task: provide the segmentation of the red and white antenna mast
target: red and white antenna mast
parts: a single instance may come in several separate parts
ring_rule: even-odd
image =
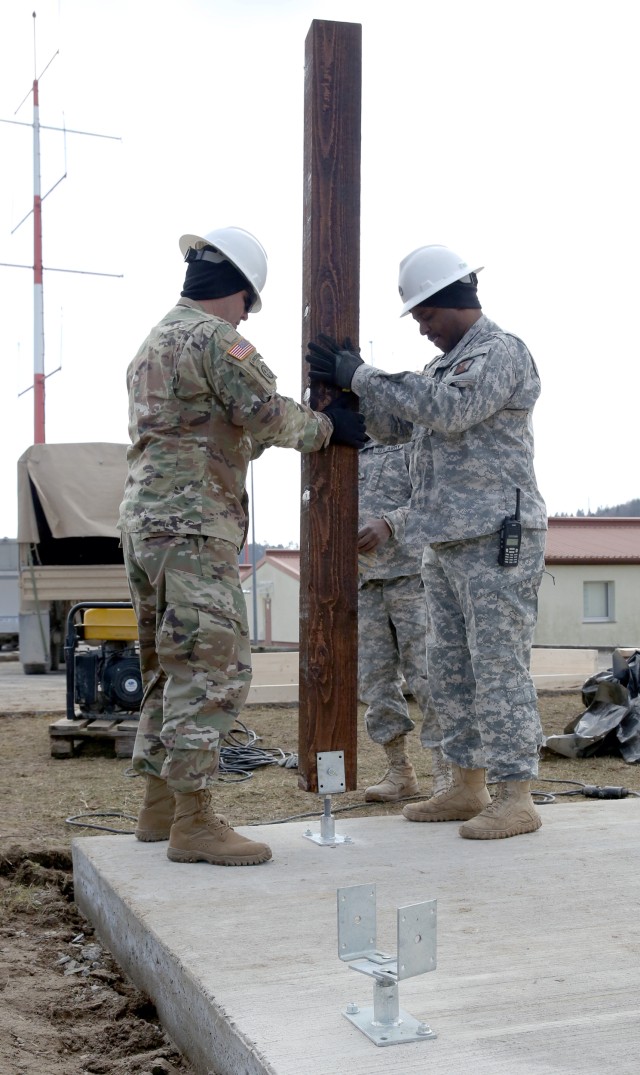
[[[42,231],[42,210],[40,164],[39,80],[34,76],[33,85],[33,173],[34,257],[34,444],[45,443],[45,383],[44,360],[44,317],[43,294]],[[35,11],[34,14],[34,37],[35,35]]]
[[[33,206],[33,244],[34,314],[34,367],[33,371],[34,413],[34,444],[45,443],[45,400],[44,337],[43,266],[42,221],[41,169],[40,147],[39,80],[36,74],[32,82],[33,105]],[[45,126],[44,129],[60,131],[65,134],[80,134],[120,141],[116,136]],[[122,274],[103,273],[84,270],[63,269],[47,266],[48,271],[68,272],[121,278]],[[36,60],[36,40],[35,27],[36,11],[32,15],[34,22],[34,72],[37,71]],[[0,262],[0,266],[8,267],[31,268],[29,266]],[[12,235],[31,214],[27,214],[13,230]],[[42,72],[43,75],[58,54],[56,52]],[[47,193],[51,192],[66,175],[66,171]],[[28,125],[15,120],[4,120],[0,122]],[[25,98],[17,110],[23,105]]]

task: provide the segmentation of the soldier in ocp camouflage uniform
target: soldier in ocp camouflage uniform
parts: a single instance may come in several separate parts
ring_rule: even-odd
[[[431,750],[434,793],[447,787],[448,767],[440,746],[442,735],[429,690],[426,654],[426,606],[421,573],[422,545],[405,541],[405,528],[411,494],[409,469],[410,453],[405,444],[385,445],[370,439],[359,452],[359,513],[358,674],[359,696],[367,705],[365,724],[370,738],[384,748],[389,766],[382,780],[364,791],[366,801],[395,801],[417,794],[418,786],[415,770],[407,753],[406,736],[414,727],[402,686],[403,675],[422,715],[420,738],[423,747]]]
[[[310,345],[311,376],[357,393],[371,435],[391,443],[412,439],[411,475],[413,491],[408,537],[419,533],[424,544],[423,569],[428,614],[427,655],[431,691],[443,732],[443,748],[452,768],[451,787],[422,803],[405,805],[403,815],[411,821],[463,820],[460,835],[475,839],[505,838],[534,831],[542,825],[530,793],[542,738],[535,688],[529,672],[531,646],[537,615],[537,595],[543,572],[547,521],[545,505],[536,484],[533,461],[532,411],[540,392],[539,374],[525,343],[484,316],[477,295],[477,273],[455,252],[443,246],[426,246],[414,251],[401,262],[399,283],[404,315],[411,313],[423,334],[443,351],[420,373],[390,374],[363,364],[361,358],[325,336]],[[515,514],[519,501],[522,538],[518,561],[512,567],[498,562],[502,522]],[[486,786],[486,769],[499,786],[493,802]]]
[[[223,865],[251,865],[270,859],[268,846],[242,837],[211,809],[209,788],[217,771],[219,739],[231,729],[246,699],[251,681],[251,655],[245,603],[239,578],[238,559],[248,528],[246,477],[249,462],[271,444],[307,452],[323,448],[331,442],[360,446],[364,441],[363,417],[336,403],[321,414],[277,393],[275,378],[254,346],[236,331],[239,323],[261,308],[260,294],[266,278],[266,254],[256,238],[240,228],[220,228],[204,237],[184,235],[179,243],[188,265],[181,298],[147,337],[128,369],[129,427],[128,473],[119,523],[132,600],[137,615],[144,694],[132,766],[146,778],[145,797],[136,828],[136,838],[146,841],[169,839],[168,857],[175,861],[203,861]]]

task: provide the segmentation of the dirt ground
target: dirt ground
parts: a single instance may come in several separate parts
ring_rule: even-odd
[[[87,744],[76,758],[58,759],[50,757],[49,714],[0,714],[0,809],[0,1075],[100,1075],[194,1075],[194,1070],[165,1035],[152,1003],[127,980],[73,902],[71,839],[99,835],[101,831],[131,833],[142,794],[142,781],[127,776],[128,760],[116,759],[110,742]],[[249,777],[239,782],[220,782],[215,793],[216,808],[238,826],[321,816],[322,800],[298,789],[296,768],[269,764],[248,769]],[[542,759],[536,789],[556,802],[540,805],[541,812],[561,808],[565,801],[585,800],[579,790],[583,784],[623,786],[640,794],[640,765],[629,765],[617,754],[570,761],[547,752]],[[298,711],[296,707],[249,707],[242,716],[247,731],[237,737],[241,747],[257,736],[254,748],[291,755],[296,751]],[[579,691],[539,695],[544,734],[560,733],[584,708]],[[364,804],[362,790],[332,797],[332,813],[370,816],[400,812],[402,804]],[[384,770],[382,752],[361,732],[358,751],[358,786],[362,789],[379,778]],[[425,795],[431,786],[429,756],[420,750],[416,732],[410,738],[411,752]]]

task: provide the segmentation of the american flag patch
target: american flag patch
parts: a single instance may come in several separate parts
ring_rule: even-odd
[[[235,343],[227,352],[228,355],[241,361],[256,351],[256,348],[247,340],[242,338]]]

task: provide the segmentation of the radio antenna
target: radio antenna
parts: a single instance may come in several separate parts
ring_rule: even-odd
[[[55,130],[67,134],[87,135],[121,141],[119,137],[83,131],[71,130],[65,127],[51,127],[40,124],[39,111],[39,80],[36,63],[36,11],[32,15],[34,22],[34,77],[31,92],[33,96],[33,122],[29,124],[20,121],[0,118],[0,122],[33,127],[33,207],[12,230],[11,235],[33,214],[33,266],[0,262],[0,266],[14,268],[33,268],[34,351],[33,362],[34,420],[34,444],[45,443],[45,397],[44,342],[43,266],[42,249],[42,204],[45,199],[66,176],[66,172],[57,180],[43,198],[41,194],[40,129]],[[68,272],[86,274],[86,270],[47,267],[47,271]],[[123,274],[92,272],[88,275],[95,275],[122,278]],[[43,70],[40,77],[45,73],[59,52],[56,51]],[[28,97],[27,93],[13,115],[18,112]]]

